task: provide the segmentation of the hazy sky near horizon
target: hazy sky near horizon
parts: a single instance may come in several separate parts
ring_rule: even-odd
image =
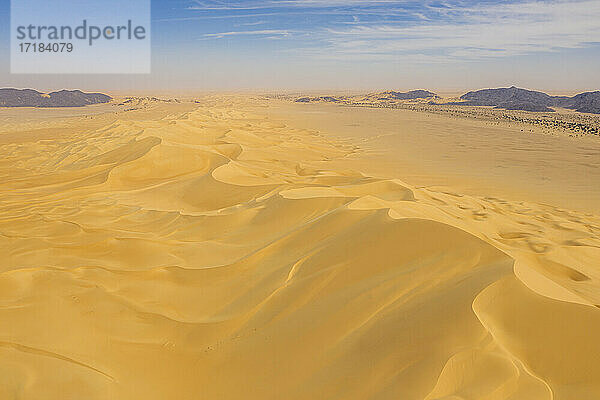
[[[516,1],[483,0],[477,1],[453,0],[430,1],[383,0],[152,0],[152,73],[148,75],[10,75],[9,69],[10,0],[0,0],[0,87],[32,87],[44,90],[71,88],[111,91],[277,89],[422,89],[455,90],[512,85],[551,91],[574,91],[600,89],[600,0]]]

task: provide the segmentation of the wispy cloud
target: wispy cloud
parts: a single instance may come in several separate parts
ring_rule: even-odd
[[[222,38],[230,36],[268,36],[272,37],[277,36],[286,36],[290,33],[286,30],[280,30],[270,29],[268,30],[241,31],[234,31],[214,33],[209,33],[202,35],[206,38]]]
[[[236,26],[253,26],[262,25],[266,23],[266,21],[262,20],[258,21],[254,21],[252,22],[240,23],[236,24]]]
[[[552,51],[563,48],[578,48],[594,42],[600,42],[600,2],[594,0],[578,1],[542,2],[538,1],[515,4],[471,7],[453,10],[461,11],[450,20],[443,19],[423,21],[405,26],[398,24],[361,25],[348,28],[328,28],[323,40],[328,43],[326,53],[337,52],[351,56],[363,54],[417,54],[438,53],[447,57],[468,58],[484,58],[526,54],[543,51]]]
[[[600,41],[600,0],[526,0],[507,3],[499,0],[479,2],[467,2],[459,0],[426,1],[398,0],[234,0],[229,1],[197,0],[187,9],[197,14],[191,18],[236,18],[258,17],[261,21],[235,25],[265,25],[265,30],[245,31],[234,30],[217,33],[204,33],[204,38],[222,38],[228,36],[253,36],[287,38],[302,37],[302,42],[290,44],[290,48],[305,57],[381,60],[399,59],[418,62],[485,59],[555,51],[567,48],[580,48]],[[307,18],[295,18],[291,15],[302,15]],[[287,18],[279,17],[286,14]]]
[[[233,1],[229,2],[215,1],[206,1],[196,0],[193,4],[186,8],[189,10],[199,10],[203,11],[216,10],[250,10],[282,8],[290,7],[301,8],[329,8],[339,7],[374,6],[404,3],[398,0],[282,0],[260,1]]]

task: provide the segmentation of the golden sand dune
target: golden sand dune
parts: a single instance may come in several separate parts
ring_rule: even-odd
[[[163,105],[101,117],[94,123],[73,116],[64,123],[60,136],[35,130],[29,121],[22,141],[6,140],[0,144],[0,249],[4,255],[0,269],[0,399],[420,399],[435,400],[599,399],[600,387],[600,217],[542,204],[466,195],[446,189],[416,188],[396,178],[369,177],[344,162],[365,150],[349,141],[336,140],[317,132],[285,125],[238,105],[212,99],[190,111]]]

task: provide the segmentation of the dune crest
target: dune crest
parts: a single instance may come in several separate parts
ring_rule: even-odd
[[[21,143],[0,143],[0,249],[6,256],[0,265],[0,397],[4,399],[241,399],[492,399],[595,399],[600,397],[600,348],[595,338],[600,332],[600,216],[539,204],[465,195],[447,189],[413,187],[395,178],[372,177],[343,164],[348,156],[361,157],[361,146],[310,130],[294,128],[247,109],[243,102],[216,98],[184,111],[167,104],[151,104],[137,111],[119,114],[87,132],[76,128],[82,117],[69,118],[60,137],[34,136]]]

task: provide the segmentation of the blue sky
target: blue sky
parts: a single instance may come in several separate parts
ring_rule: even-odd
[[[9,1],[0,0],[0,86],[71,87],[144,90],[215,89],[408,89],[417,87],[450,90],[514,84],[554,91],[599,89],[600,83],[600,0],[512,1],[308,0],[152,0],[153,73],[149,76],[33,76],[8,74]]]

